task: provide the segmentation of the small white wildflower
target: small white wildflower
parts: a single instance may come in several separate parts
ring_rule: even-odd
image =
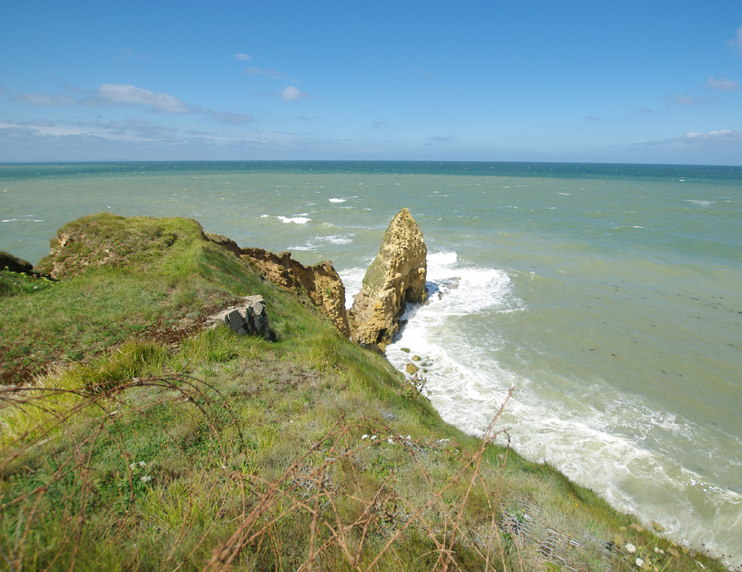
[[[629,543],[625,543],[625,548],[627,552],[633,554],[635,551],[636,553],[636,548],[633,544]]]
[[[151,478],[153,477],[145,475],[140,477],[140,481],[144,482],[145,483],[149,482],[153,479]]]
[[[379,437],[376,435],[374,435],[370,437],[371,440],[375,440]]]
[[[131,470],[134,470],[135,468],[135,463],[131,463],[129,466]]]
[[[368,434],[364,434],[361,438],[363,440],[370,438]]]
[[[644,560],[640,559],[642,558],[637,558],[635,562],[637,567],[642,568],[644,564]]]
[[[146,462],[142,461],[141,461],[138,463],[140,467],[145,467],[147,465]]]
[[[388,443],[390,444],[394,444],[394,440],[392,436],[389,436],[387,440]]]

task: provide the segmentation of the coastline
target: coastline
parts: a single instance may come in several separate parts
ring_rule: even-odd
[[[432,409],[425,399],[402,381],[398,373],[390,371],[388,365],[382,366],[378,373],[374,373],[379,366],[371,354],[367,354],[350,349],[346,342],[341,339],[334,341],[328,346],[329,341],[338,335],[332,334],[328,339],[329,331],[325,328],[320,328],[316,316],[312,317],[312,312],[306,313],[309,309],[304,305],[300,304],[296,301],[292,301],[283,294],[279,293],[274,289],[269,288],[264,284],[260,285],[259,281],[253,283],[255,287],[259,287],[268,300],[272,300],[280,306],[291,307],[286,317],[304,315],[308,316],[302,319],[310,320],[307,322],[308,328],[295,325],[297,324],[292,325],[290,321],[287,321],[282,324],[280,319],[277,323],[279,330],[282,334],[283,339],[279,342],[279,346],[285,348],[276,350],[260,344],[256,346],[254,342],[250,342],[235,354],[228,352],[226,354],[222,353],[218,355],[226,356],[226,362],[224,357],[218,358],[216,362],[212,360],[210,365],[205,369],[196,362],[191,362],[191,365],[183,371],[190,371],[190,376],[195,374],[200,377],[204,375],[221,379],[224,374],[230,375],[228,372],[232,366],[230,365],[235,358],[244,360],[246,356],[252,356],[247,359],[262,361],[261,355],[265,355],[274,354],[278,351],[280,353],[288,351],[283,359],[288,359],[292,361],[299,358],[299,364],[306,360],[305,363],[310,364],[310,369],[301,375],[303,379],[308,380],[308,385],[305,389],[312,394],[316,389],[316,381],[312,382],[313,376],[319,375],[321,380],[329,376],[329,380],[319,383],[329,383],[333,386],[339,383],[341,387],[346,386],[343,391],[349,391],[347,385],[348,381],[347,374],[343,374],[343,371],[353,372],[354,371],[359,372],[351,375],[359,376],[356,381],[351,381],[351,385],[360,383],[360,388],[366,388],[371,389],[372,394],[365,394],[366,389],[363,390],[365,397],[361,398],[359,394],[353,397],[346,395],[334,405],[349,414],[353,411],[352,403],[356,406],[361,403],[358,399],[375,401],[372,397],[373,393],[380,391],[386,396],[379,404],[374,406],[378,408],[374,414],[375,417],[381,415],[379,421],[385,424],[397,425],[399,423],[403,424],[389,433],[393,436],[388,437],[393,441],[385,444],[379,443],[374,443],[374,447],[385,446],[392,447],[392,442],[399,444],[409,450],[415,451],[414,443],[422,443],[436,434],[436,431],[442,430],[444,434],[438,433],[439,440],[443,438],[443,443],[447,443],[446,439],[453,439],[453,441],[459,441],[459,447],[454,454],[447,444],[446,446],[441,445],[440,455],[448,456],[456,467],[459,458],[464,459],[470,454],[474,454],[474,459],[479,446],[485,447],[481,450],[486,457],[479,457],[487,460],[488,465],[498,467],[504,461],[497,456],[506,454],[514,465],[505,465],[506,471],[518,469],[516,472],[525,471],[525,474],[531,474],[530,479],[536,478],[536,482],[542,482],[537,488],[541,491],[534,498],[533,493],[527,493],[531,500],[525,500],[525,504],[519,505],[528,513],[530,517],[536,518],[537,509],[542,512],[545,516],[552,515],[548,518],[553,518],[556,513],[549,512],[554,509],[547,509],[544,507],[554,505],[554,508],[561,506],[560,510],[564,510],[566,498],[572,496],[577,495],[578,501],[573,512],[572,518],[577,519],[569,526],[575,526],[585,518],[594,523],[590,526],[596,526],[598,522],[603,523],[599,526],[607,527],[607,530],[613,529],[615,532],[614,537],[609,537],[610,540],[606,539],[605,542],[610,542],[616,545],[616,537],[627,547],[630,545],[638,548],[643,551],[645,547],[657,547],[662,546],[664,553],[654,552],[654,556],[648,551],[645,556],[648,562],[649,557],[658,559],[662,556],[671,555],[667,558],[675,558],[669,550],[678,551],[680,560],[679,565],[683,561],[682,551],[676,550],[671,543],[663,539],[659,538],[644,530],[640,530],[632,525],[637,524],[631,518],[620,514],[607,507],[607,505],[594,494],[571,483],[557,472],[547,466],[528,463],[511,452],[507,453],[502,449],[496,447],[492,449],[487,446],[480,445],[479,441],[466,437],[452,427],[441,423],[440,418]],[[245,270],[238,270],[230,260],[225,253],[224,255],[220,254],[209,247],[203,252],[208,254],[207,258],[211,260],[210,264],[213,265],[217,259],[222,261],[217,264],[227,264],[231,272],[236,272],[237,276]],[[96,271],[89,273],[90,279],[97,280],[104,279],[110,284],[109,276],[112,278],[115,274],[119,280],[125,276],[125,274],[118,277],[118,273],[115,269],[107,270],[103,266],[100,271]],[[155,370],[150,370],[149,378],[152,378],[152,373],[156,373],[156,367],[162,367],[163,359],[167,360],[162,353],[152,350],[156,359],[152,362],[147,362],[148,357],[142,366],[136,367],[145,367],[145,374],[148,368],[155,367]],[[509,499],[502,507],[506,514],[512,509],[511,505],[509,509],[507,505],[517,501],[518,495],[523,493],[516,493],[515,490],[510,493],[504,494],[500,498],[504,501]],[[28,291],[33,295],[43,294],[45,296],[52,296],[52,298],[46,298],[49,300],[53,299],[52,291],[56,286],[44,287],[49,289],[35,294],[33,288],[29,287]],[[382,386],[374,385],[380,383],[377,381],[372,381],[372,378],[379,375],[390,376],[383,384],[387,384],[387,389],[382,390]],[[138,260],[137,265],[145,264],[145,268],[152,263],[145,250],[141,253],[145,258]],[[382,482],[386,482],[384,479],[392,474],[402,474],[395,471],[391,473],[385,473],[389,469],[384,469],[374,478],[381,478]],[[286,423],[290,426],[299,420],[290,418],[280,422],[278,426],[287,428]],[[224,285],[228,284],[223,282],[226,278],[226,275],[216,274],[211,277],[217,279],[217,285],[220,281]],[[367,364],[362,367],[367,370],[362,373],[357,370],[358,366],[357,359]],[[298,350],[298,354],[302,354],[306,357],[296,356],[293,358],[288,358],[290,351]],[[412,433],[411,426],[416,425],[417,434],[413,434],[407,438],[407,432]],[[179,239],[172,244],[178,245],[180,240],[181,247],[186,248],[187,246],[184,241]],[[709,566],[715,566],[712,560],[707,560],[700,556],[703,562],[707,562]],[[181,359],[188,361],[187,355],[183,355],[181,350],[176,349],[173,351],[180,351]],[[422,425],[417,426],[412,420],[421,414],[417,423],[422,422]],[[338,361],[335,360],[339,360],[345,365],[341,368],[336,370]],[[404,437],[403,442],[394,441],[398,438],[392,435],[399,435],[400,438]],[[62,292],[67,286],[62,283],[59,292]],[[130,388],[135,391],[140,391],[139,385]],[[366,440],[362,439],[363,435],[358,435],[359,442],[365,442]],[[102,356],[96,359],[110,360],[114,358],[108,358]],[[234,343],[228,339],[219,341],[219,343],[225,342]],[[311,416],[305,419],[302,423],[310,422]],[[518,539],[510,532],[511,540],[516,540]],[[393,417],[385,417],[384,412],[390,413]],[[208,334],[199,334],[201,340],[205,335],[208,339]],[[463,457],[459,457],[462,451],[469,451],[469,453],[464,453]],[[297,427],[292,427],[293,432],[297,430],[299,426],[297,423]],[[166,266],[161,268],[161,271],[172,267]],[[505,526],[501,523],[506,521],[499,520],[499,526]],[[188,345],[190,342],[184,341],[179,343]],[[624,551],[623,554],[632,554],[634,553]],[[406,446],[404,439],[410,440]],[[307,341],[300,341],[306,336]],[[316,430],[313,430],[313,435],[317,435]],[[562,497],[565,493],[565,486],[567,497]],[[354,412],[353,415],[357,416],[359,412]],[[384,374],[380,373],[384,370],[388,372]],[[282,414],[278,416],[282,418],[286,415]],[[437,451],[436,446],[431,451]],[[268,454],[267,450],[261,454]],[[365,434],[373,436],[370,432]],[[407,471],[401,469],[403,474]],[[140,475],[143,477],[153,475]],[[454,514],[464,514],[458,513],[454,510]],[[140,277],[146,276],[139,273]],[[555,489],[549,488],[556,485]],[[199,354],[193,355],[208,355],[208,354]],[[346,353],[348,357],[342,357]],[[395,417],[400,421],[394,421]],[[10,467],[6,464],[6,470]],[[584,503],[584,509],[580,508]],[[241,345],[247,342],[240,342]],[[289,413],[290,417],[295,416]],[[109,272],[114,272],[113,276]],[[146,463],[152,461],[142,461]],[[164,236],[168,235],[165,231]],[[194,348],[189,351],[192,353]],[[380,450],[371,448],[375,451]],[[373,362],[377,364],[372,366]],[[434,454],[438,456],[439,452]],[[594,521],[590,519],[599,519]],[[166,274],[171,271],[167,270]],[[315,333],[311,332],[316,329]],[[243,353],[247,350],[247,354]],[[313,400],[317,400],[314,396]],[[572,503],[568,503],[570,507]],[[584,523],[580,525],[584,527]],[[403,410],[406,413],[402,414]],[[620,555],[620,552],[615,553]],[[546,491],[552,491],[547,493]]]

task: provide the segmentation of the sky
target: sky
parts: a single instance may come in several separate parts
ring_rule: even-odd
[[[0,162],[167,160],[394,160],[544,161],[742,165],[742,4],[739,0],[689,1],[640,0],[466,1],[433,0],[253,1],[66,1],[8,0],[0,6]]]

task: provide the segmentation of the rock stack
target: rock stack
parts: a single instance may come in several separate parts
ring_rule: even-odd
[[[358,344],[376,346],[383,350],[391,342],[393,337],[399,330],[399,318],[403,314],[406,303],[423,303],[427,300],[426,279],[426,258],[427,250],[422,233],[406,207],[394,217],[385,233],[378,254],[366,273],[360,293],[355,296],[353,305],[349,313],[349,322],[353,338]]]

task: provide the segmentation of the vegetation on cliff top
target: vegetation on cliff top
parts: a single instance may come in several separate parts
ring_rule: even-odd
[[[506,447],[508,436],[494,425],[485,440],[468,436],[443,422],[427,400],[381,357],[348,342],[311,304],[266,282],[234,254],[206,239],[198,223],[181,219],[123,218],[105,214],[87,217],[60,229],[60,236],[75,237],[76,251],[61,260],[47,259],[44,264],[62,269],[67,279],[54,283],[2,271],[2,363],[12,364],[15,385],[0,385],[0,566],[15,570],[434,570],[675,570],[724,570],[718,562],[682,548],[638,525],[634,518],[617,512],[592,492],[574,484],[548,465],[528,463]],[[224,328],[204,329],[205,316],[247,294],[263,295],[277,341],[238,336]]]

